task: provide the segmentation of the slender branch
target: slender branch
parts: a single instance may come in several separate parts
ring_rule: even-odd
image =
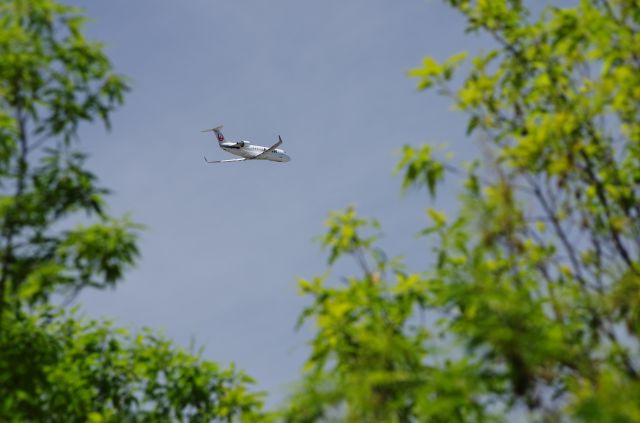
[[[28,147],[29,151],[33,151],[36,150],[42,146],[46,141],[50,140],[50,138],[46,136],[43,136],[43,137],[37,140],[30,145]]]
[[[603,330],[605,334],[611,342],[621,347],[619,350],[619,353],[622,359],[624,365],[629,376],[635,379],[638,379],[639,375],[628,352],[626,348],[622,348],[622,347],[615,334],[612,328],[602,325]]]
[[[442,163],[445,170],[457,176],[464,176],[465,174],[457,167],[453,165],[446,163]],[[533,194],[533,191],[529,187],[522,185],[509,182],[509,185],[518,191],[521,191],[529,194]],[[495,183],[488,179],[484,177],[476,175],[477,179],[483,184],[487,186],[495,185]]]
[[[15,212],[20,209],[20,200],[24,191],[27,168],[27,156],[29,151],[26,130],[26,117],[19,99],[16,105],[15,118],[18,124],[19,155],[17,164],[16,185],[14,196],[15,201],[11,210],[6,215],[2,235],[6,242],[4,254],[2,256],[2,262],[0,270],[0,329],[2,326],[2,320],[6,303],[6,296],[8,291],[9,273],[10,267],[13,263],[14,245],[14,239],[16,232]]]
[[[640,270],[637,269],[631,258],[618,233],[613,226],[611,219],[611,212],[609,203],[607,197],[604,192],[604,188],[603,184],[595,174],[592,161],[586,153],[582,150],[581,155],[586,164],[585,170],[591,181],[595,186],[598,199],[603,207],[607,221],[606,224],[613,241],[616,249],[623,260],[632,271],[637,274],[640,274]]]
[[[364,250],[360,247],[354,251],[353,255],[361,268],[365,274],[367,278],[371,278],[372,272],[367,262]]]
[[[574,247],[569,240],[554,211],[547,201],[539,186],[532,176],[525,174],[525,176],[528,180],[533,190],[536,197],[540,203],[548,217],[549,217],[558,236],[568,254],[569,259],[575,272],[577,280],[579,281],[582,286],[586,286],[586,281],[582,275],[581,266],[576,256]]]

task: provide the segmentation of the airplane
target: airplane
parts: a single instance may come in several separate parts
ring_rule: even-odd
[[[205,155],[204,159],[208,163],[214,163],[237,162],[251,160],[267,160],[279,162],[286,162],[290,161],[290,157],[286,154],[284,150],[276,148],[283,142],[280,136],[278,136],[278,141],[270,147],[266,147],[252,144],[246,140],[234,142],[226,141],[221,131],[223,125],[213,128],[204,130],[201,132],[214,132],[221,148],[229,153],[242,157],[237,159],[217,160],[208,160]]]

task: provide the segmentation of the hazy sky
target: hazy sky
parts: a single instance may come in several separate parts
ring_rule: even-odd
[[[463,50],[478,48],[480,42],[464,33],[464,22],[457,13],[437,0],[336,0],[314,1],[286,0],[137,0],[67,1],[85,8],[92,19],[87,31],[90,37],[104,42],[117,70],[130,78],[132,89],[124,106],[113,117],[113,131],[107,134],[101,126],[82,128],[82,147],[91,154],[90,166],[115,193],[109,200],[115,214],[130,212],[134,220],[148,226],[142,237],[140,263],[113,292],[84,292],[79,300],[90,315],[112,317],[122,326],[159,328],[181,345],[188,345],[192,338],[205,348],[205,357],[225,364],[232,361],[257,379],[259,388],[270,391],[269,404],[276,404],[285,395],[287,384],[297,379],[306,356],[312,326],[295,333],[294,322],[307,301],[298,295],[296,278],[316,276],[325,270],[326,256],[311,239],[322,232],[327,212],[355,204],[361,214],[380,219],[385,235],[382,244],[390,255],[404,255],[413,270],[424,270],[430,253],[426,243],[413,235],[427,223],[424,209],[431,204],[423,191],[400,195],[400,177],[392,175],[401,145],[450,142],[459,155],[468,155],[470,142],[464,139],[465,116],[452,112],[448,100],[415,91],[416,82],[405,75],[407,70],[418,65],[426,54],[442,59]],[[258,162],[206,165],[201,157],[231,158],[218,148],[213,136],[198,131],[223,124],[226,139],[246,139],[269,146],[281,135],[284,149],[293,159],[288,163]],[[437,205],[449,208],[455,199],[454,183],[443,193]],[[351,266],[339,266],[333,280]]]

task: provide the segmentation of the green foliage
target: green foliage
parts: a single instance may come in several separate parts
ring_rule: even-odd
[[[103,197],[108,191],[96,185],[96,176],[84,168],[84,155],[74,150],[73,142],[80,122],[99,120],[108,125],[110,113],[120,104],[127,88],[123,78],[114,73],[99,44],[87,41],[80,32],[85,19],[77,10],[49,0],[14,0],[0,2],[0,117],[0,132],[3,148],[0,152],[0,232],[3,242],[0,257],[0,321],[6,307],[19,308],[22,303],[31,304],[44,303],[55,292],[76,293],[85,286],[102,287],[113,286],[138,255],[135,239],[135,226],[126,219],[114,219],[106,214]],[[78,212],[83,212],[89,217],[97,217],[99,222],[87,227],[64,231],[59,228]]]
[[[84,321],[73,315],[53,314],[49,311],[7,319],[0,340],[2,355],[0,362],[0,421],[94,422],[160,422],[173,421],[188,422],[233,421],[257,421],[261,402],[260,395],[247,392],[245,385],[253,380],[233,367],[222,369],[212,362],[206,361],[173,345],[167,340],[149,331],[136,335],[115,328],[108,322]]]
[[[261,414],[261,395],[247,392],[252,379],[232,367],[225,369],[182,350],[149,330],[135,336],[106,322],[87,321],[55,309],[50,303],[54,294],[71,298],[86,287],[101,289],[114,287],[138,258],[137,235],[141,227],[125,217],[116,219],[108,214],[104,199],[108,191],[98,185],[96,176],[85,168],[85,155],[76,149],[78,124],[100,120],[108,127],[111,112],[122,103],[127,88],[124,78],[114,73],[101,45],[84,39],[82,28],[85,18],[79,10],[48,0],[1,0],[0,5],[0,421],[82,422],[263,421],[267,418]],[[69,225],[81,217],[84,224]]]
[[[524,412],[527,419],[549,421],[640,422],[640,294],[640,14],[637,2],[626,0],[583,1],[571,8],[548,7],[536,18],[519,0],[447,0],[467,18],[467,31],[491,35],[497,48],[469,59],[465,77],[453,80],[454,69],[467,56],[457,55],[441,64],[430,58],[409,74],[419,79],[418,89],[434,88],[452,99],[457,109],[468,115],[467,134],[482,136],[484,160],[470,165],[466,173],[437,159],[430,146],[404,147],[398,169],[404,171],[403,188],[425,187],[433,197],[447,170],[462,178],[459,211],[450,217],[428,208],[431,224],[420,233],[433,239],[434,266],[419,273],[408,273],[396,266],[386,267],[383,253],[359,234],[367,223],[350,209],[344,215],[334,214],[323,245],[331,247],[330,264],[345,253],[357,257],[365,276],[347,278],[345,285],[330,287],[324,277],[300,282],[303,293],[311,297],[312,305],[305,310],[302,318],[315,320],[317,330],[302,386],[290,399],[288,421],[460,421],[507,420]]]
[[[74,137],[79,123],[99,119],[108,125],[110,112],[122,102],[127,87],[122,77],[113,73],[108,59],[104,54],[100,44],[87,41],[81,31],[86,18],[77,9],[61,5],[51,0],[13,0],[3,1],[0,7],[0,55],[3,59],[0,65],[0,88],[5,105],[15,111],[11,117],[16,119],[18,138],[25,136],[25,130],[48,137],[61,136],[68,142]]]
[[[416,312],[425,310],[428,300],[427,293],[434,281],[426,279],[423,275],[405,273],[399,258],[389,259],[373,245],[376,236],[363,236],[359,232],[375,232],[378,226],[377,222],[359,218],[351,206],[343,213],[332,213],[327,223],[329,232],[322,240],[323,245],[330,248],[329,264],[346,255],[355,257],[363,272],[362,277],[348,277],[340,287],[328,286],[324,277],[298,281],[301,292],[312,298],[312,304],[303,311],[299,324],[313,318],[316,328],[311,355],[305,367],[305,378],[283,414],[283,421],[306,422],[321,420],[342,419],[349,421],[404,421],[426,417],[434,421],[450,421],[450,415],[462,420],[470,418],[481,420],[490,417],[481,407],[472,387],[481,383],[480,379],[459,379],[460,372],[470,376],[476,372],[478,366],[472,362],[447,363],[441,367],[430,365],[432,350],[427,346],[432,335],[416,316]],[[433,408],[431,400],[438,399],[438,406]]]
[[[434,197],[436,193],[436,186],[443,179],[445,167],[442,163],[434,159],[431,146],[426,144],[417,149],[415,149],[405,145],[402,150],[402,158],[395,169],[398,171],[404,168],[405,174],[402,186],[405,190],[412,185],[416,185],[416,179],[420,177],[420,183],[426,186],[431,196]]]

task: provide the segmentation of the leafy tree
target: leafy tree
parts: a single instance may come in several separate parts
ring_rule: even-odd
[[[114,71],[100,44],[86,40],[81,32],[85,18],[81,11],[50,0],[0,0],[0,421],[174,421],[251,420],[260,414],[261,396],[246,391],[250,378],[232,368],[225,370],[177,348],[150,331],[134,336],[103,322],[85,321],[75,315],[56,311],[51,304],[53,294],[71,297],[86,287],[101,289],[115,286],[138,256],[136,226],[126,218],[114,218],[107,213],[104,198],[109,191],[97,184],[96,176],[84,167],[85,157],[77,148],[77,127],[83,122],[101,121],[109,128],[109,117],[128,89],[125,79]],[[82,212],[87,223],[69,228]]]
[[[2,195],[0,206],[2,249],[0,268],[0,310],[47,302],[53,292],[76,291],[88,286],[102,288],[114,285],[138,254],[132,224],[125,219],[114,219],[105,212],[103,196],[108,191],[96,185],[96,177],[83,167],[85,156],[74,148],[78,125],[84,121],[102,120],[108,126],[110,113],[122,100],[127,87],[123,78],[114,73],[99,44],[88,42],[81,34],[82,16],[74,10],[51,1],[16,1],[0,2],[0,82],[1,102],[0,133],[2,149],[0,153],[0,171]],[[97,223],[68,230],[59,230],[63,223],[79,212],[98,219]]]
[[[10,316],[0,339],[0,414],[2,421],[83,422],[159,422],[178,421],[182,422],[241,421],[265,421],[260,414],[261,396],[247,391],[247,386],[253,380],[233,367],[223,369],[213,362],[206,361],[173,345],[167,340],[148,330],[133,336],[127,330],[115,328],[108,322],[82,320],[72,314],[50,313],[23,315],[15,319]]]
[[[454,79],[455,70],[468,56],[461,53],[441,63],[429,57],[409,74],[419,79],[419,89],[436,88],[468,116],[468,134],[478,136],[485,152],[483,159],[463,166],[437,159],[429,145],[404,147],[398,169],[403,172],[403,187],[425,187],[434,197],[447,172],[461,179],[459,211],[452,217],[428,208],[429,226],[420,233],[433,239],[433,262],[424,272],[410,273],[386,259],[367,235],[367,221],[356,216],[352,209],[331,216],[323,245],[330,249],[330,264],[343,255],[353,255],[362,267],[363,276],[348,278],[344,286],[327,285],[326,277],[300,281],[301,290],[313,300],[301,317],[315,320],[318,327],[301,390],[293,396],[284,415],[287,421],[345,420],[350,421],[462,421],[509,420],[514,414],[549,421],[640,422],[640,113],[640,6],[633,0],[582,1],[570,8],[548,7],[537,17],[520,0],[447,0],[467,18],[467,31],[491,35],[498,47],[465,61],[466,76]]]

